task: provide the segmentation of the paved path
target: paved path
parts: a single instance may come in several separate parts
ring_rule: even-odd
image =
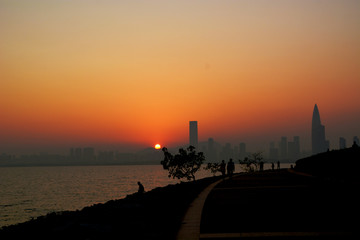
[[[180,229],[177,235],[177,240],[198,240],[200,237],[200,231],[201,217],[204,204],[208,195],[211,191],[216,185],[225,180],[220,180],[210,185],[200,193],[198,197],[192,202],[184,217],[181,228]]]
[[[217,182],[204,191],[199,197],[197,205],[191,206],[197,210],[197,226],[193,225],[193,234],[191,238],[184,235],[177,239],[255,239],[353,239],[359,229],[359,220],[360,212],[358,190],[348,185],[340,184],[312,177],[295,174],[285,170],[272,172],[268,171],[246,175],[239,175],[230,180]],[[186,222],[191,223],[191,214]],[[199,221],[199,211],[202,215]],[[200,221],[200,229],[198,227]]]

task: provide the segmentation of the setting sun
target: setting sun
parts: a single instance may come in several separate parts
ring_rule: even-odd
[[[155,149],[161,149],[161,145],[160,144],[156,144],[155,147]]]

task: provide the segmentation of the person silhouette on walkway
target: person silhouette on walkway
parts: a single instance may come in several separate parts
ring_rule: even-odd
[[[280,161],[278,161],[277,164],[277,169],[280,169]]]
[[[274,170],[274,163],[272,161],[271,166],[273,172]]]
[[[233,161],[231,160],[233,159],[230,159],[227,165],[227,171],[230,178],[231,178],[235,169],[235,166]]]
[[[140,182],[136,183],[139,185],[138,193],[142,194],[143,193],[145,192],[144,187]]]
[[[263,171],[264,166],[264,162],[261,161],[260,164],[260,171]]]
[[[223,159],[220,165],[220,170],[222,174],[223,178],[225,176],[226,166],[226,164],[224,160]]]

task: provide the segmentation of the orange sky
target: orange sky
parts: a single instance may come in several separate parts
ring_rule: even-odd
[[[309,148],[311,119],[314,103],[318,104],[322,121],[333,148],[338,147],[338,137],[345,136],[349,143],[354,135],[360,135],[360,103],[359,99],[360,79],[360,1],[286,1],[217,1],[213,0],[187,1],[55,1],[14,1],[0,0],[0,153],[20,149],[24,146],[83,146],[91,144],[118,144],[152,146],[157,142],[170,146],[188,142],[188,120],[199,120],[199,138],[206,141],[209,136],[223,143],[230,141],[236,143],[244,141],[261,148],[270,141],[277,141],[283,136],[299,135],[305,148]]]

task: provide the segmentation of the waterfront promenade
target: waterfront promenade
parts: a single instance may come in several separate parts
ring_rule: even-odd
[[[358,237],[360,206],[359,208],[358,184],[335,181],[328,179],[313,177],[284,169],[277,171],[269,171],[238,175],[230,179],[222,180],[206,189],[191,205],[185,217],[177,239],[200,239],[204,240],[225,239],[352,239]]]

